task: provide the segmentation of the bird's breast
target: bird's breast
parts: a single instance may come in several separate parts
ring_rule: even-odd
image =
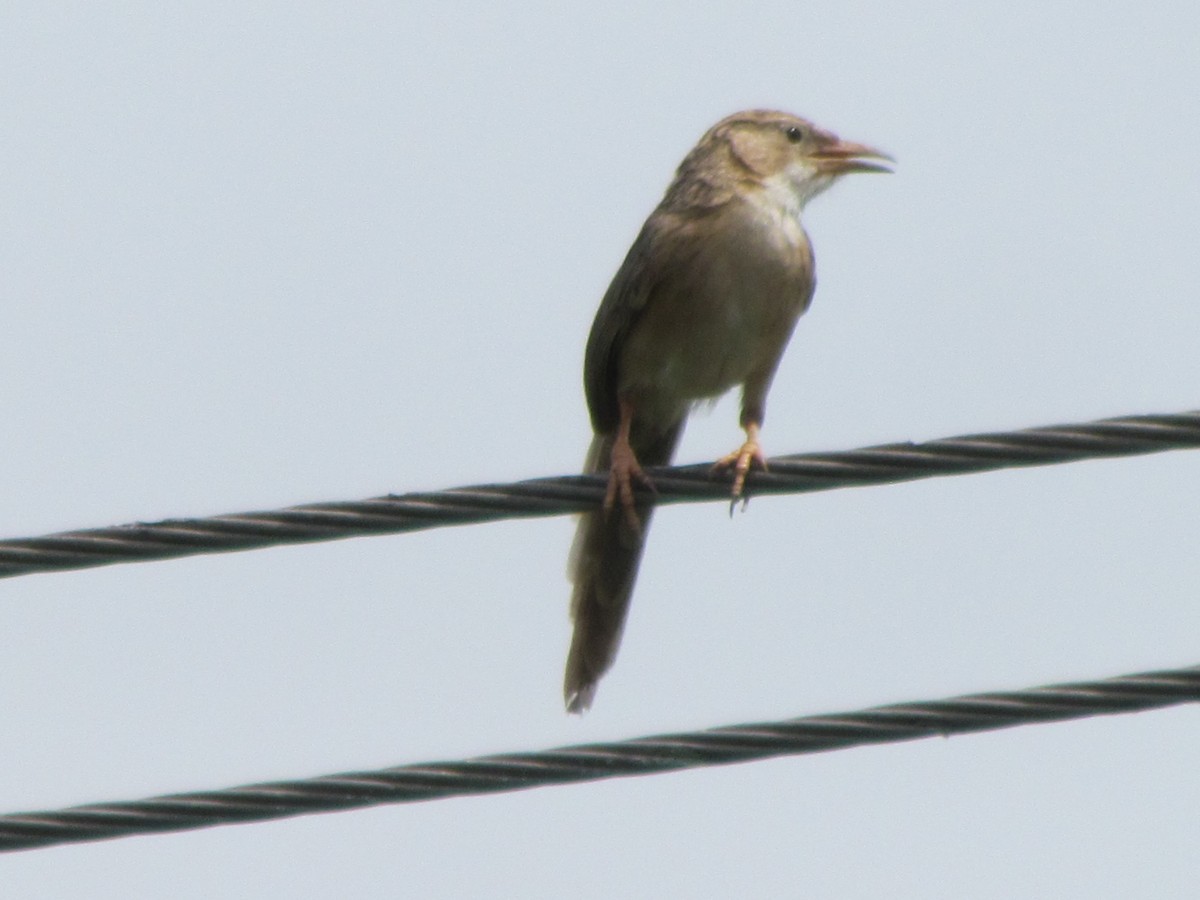
[[[808,304],[813,289],[813,261],[807,237],[795,216],[761,210],[750,203],[693,224],[690,234],[664,269],[622,351],[620,380],[622,393],[665,407],[677,407],[722,394],[765,367],[774,368],[796,321]]]

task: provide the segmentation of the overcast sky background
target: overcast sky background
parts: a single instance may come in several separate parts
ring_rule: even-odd
[[[572,4],[304,3],[55,4],[9,1],[0,8],[0,535],[13,537],[135,521],[240,511],[577,471],[590,435],[581,382],[583,347],[598,300],[681,157],[712,122],[741,107],[778,106],[896,155],[896,175],[848,177],[807,211],[821,283],[775,380],[763,442],[771,455],[1200,407],[1197,235],[1200,231],[1200,7],[1195,3],[638,3]],[[832,711],[1200,663],[1200,453],[1172,454],[757,501],[731,522],[722,503],[670,508],[657,515],[620,658],[585,719],[565,716],[559,687],[569,633],[565,560],[574,521],[555,518],[22,578],[0,582],[0,811],[23,811]],[[41,850],[0,857],[4,898],[807,896],[811,897],[1194,897],[1200,833],[1200,709],[1182,709],[682,773]],[[732,397],[691,423],[679,460],[707,461],[739,444]]]

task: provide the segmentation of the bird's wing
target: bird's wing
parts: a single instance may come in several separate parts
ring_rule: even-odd
[[[593,322],[586,346],[584,369],[584,386],[594,430],[598,433],[608,433],[616,428],[619,417],[617,387],[619,357],[626,338],[645,307],[656,282],[655,244],[660,243],[663,230],[655,213],[647,220],[605,293]]]
[[[677,270],[693,268],[701,245],[696,239],[694,231],[698,219],[715,214],[730,200],[724,196],[720,202],[712,202],[705,207],[695,206],[691,216],[683,217],[671,210],[666,201],[647,220],[606,292],[595,317],[586,347],[584,371],[584,384],[594,430],[598,433],[609,433],[617,427],[619,416],[617,392],[620,358],[627,338],[648,306],[653,303],[662,283],[678,283]]]

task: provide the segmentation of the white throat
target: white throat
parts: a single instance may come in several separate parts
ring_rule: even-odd
[[[802,212],[807,202],[828,188],[835,181],[832,176],[822,175],[799,163],[794,163],[785,169],[761,181],[762,191],[753,193],[753,203],[760,215],[773,222],[781,222],[789,226],[800,226]]]
[[[788,167],[764,180],[764,186],[776,202],[788,209],[790,214],[797,217],[809,201],[829,188],[835,180],[833,176],[821,173],[799,161],[794,161]]]

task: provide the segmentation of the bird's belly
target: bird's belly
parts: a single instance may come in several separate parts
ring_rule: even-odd
[[[710,272],[704,281],[691,283],[685,296],[656,298],[630,337],[622,358],[622,391],[657,405],[678,407],[718,396],[747,380],[751,374],[773,366],[808,298],[807,286],[785,278],[765,278],[761,269],[749,278],[735,272]]]
[[[663,342],[660,369],[655,378],[660,390],[690,401],[715,397],[744,382],[761,358],[761,347],[769,341],[773,317],[760,315],[761,310],[730,307],[718,310],[696,309],[693,316]]]

